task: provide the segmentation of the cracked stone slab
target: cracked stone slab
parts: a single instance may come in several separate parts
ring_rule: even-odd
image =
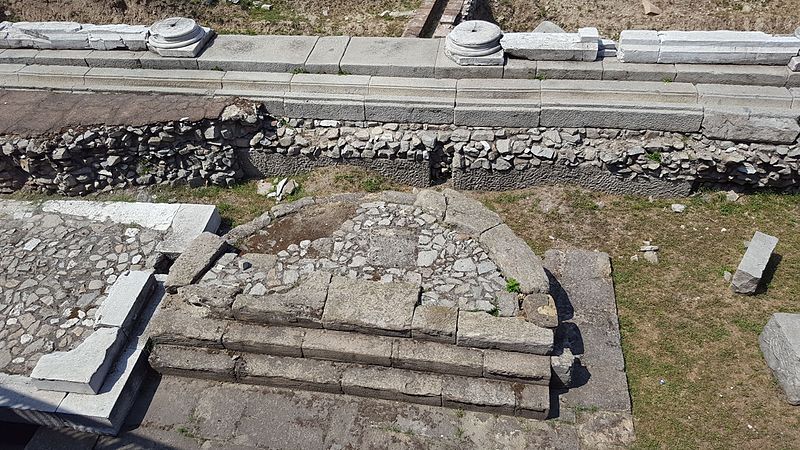
[[[539,293],[547,293],[549,289],[549,281],[543,267],[541,258],[532,251],[525,241],[520,238],[505,224],[501,224],[483,232],[480,236],[480,242],[486,249],[492,259],[507,279],[516,279],[519,283],[522,294]]]
[[[761,334],[759,340],[761,350],[767,363],[785,394],[788,402],[793,405],[800,405],[800,314],[776,313],[770,319]]]
[[[237,295],[232,307],[233,315],[237,320],[283,325],[297,325],[312,328],[320,328],[324,319],[323,312],[331,283],[331,274],[324,272],[313,272],[297,283],[294,287],[283,293],[271,293],[263,295]]]
[[[502,222],[501,218],[494,212],[486,208],[482,203],[454,190],[448,189],[444,189],[447,204],[445,218],[445,223],[454,225],[464,229],[474,236],[478,237],[487,230],[498,225]]]
[[[328,292],[328,297],[322,317],[322,323],[325,328],[346,331],[356,331],[364,333],[406,337],[410,336],[414,309],[420,297],[420,286],[404,282],[386,283],[351,279],[337,276],[332,279]]]
[[[205,309],[213,316],[226,319],[233,318],[231,307],[237,294],[241,294],[242,288],[238,286],[219,286],[197,285],[190,285],[179,288],[176,295],[184,302],[190,305]]]
[[[97,394],[125,340],[125,336],[121,329],[116,327],[104,327],[96,330],[77,347],[69,352],[56,352],[44,355],[40,358],[31,375],[37,388],[44,390],[80,393],[85,394]]]
[[[419,191],[416,199],[413,204],[414,206],[419,207],[435,215],[439,220],[443,219],[446,211],[446,200],[444,194],[429,189]]]
[[[734,275],[731,283],[731,287],[734,292],[742,294],[755,294],[775,248],[778,242],[778,238],[756,231],[748,246],[747,250]]]
[[[469,347],[493,349],[542,355],[547,355],[552,351],[554,342],[554,330],[540,327],[521,318],[511,317],[496,317],[484,312],[477,312],[459,311],[458,320],[457,345]]]
[[[108,296],[103,302],[98,309],[96,322],[98,326],[121,328],[125,333],[129,334],[134,321],[153,290],[155,282],[153,271],[131,271],[119,277],[112,286]]]
[[[220,255],[224,252],[227,247],[227,243],[221,237],[209,232],[203,232],[192,241],[181,255],[177,259],[170,269],[168,277],[165,284],[169,293],[174,293],[180,287],[192,284],[201,278],[204,273],[209,269]]]

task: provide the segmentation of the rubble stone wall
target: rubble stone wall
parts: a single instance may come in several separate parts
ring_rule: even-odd
[[[499,190],[546,184],[568,183],[609,192],[663,196],[685,195],[702,186],[769,188],[797,191],[800,184],[800,146],[737,143],[711,139],[695,134],[607,129],[485,128],[434,125],[292,119],[274,119],[262,108],[249,103],[228,106],[218,120],[177,121],[141,126],[93,126],[40,137],[0,136],[0,192],[9,193],[26,185],[35,190],[77,195],[131,186],[156,184],[200,186],[207,185],[228,186],[247,178],[296,173],[327,165],[348,164],[370,168],[391,179],[414,186],[426,186],[451,178],[457,188]]]

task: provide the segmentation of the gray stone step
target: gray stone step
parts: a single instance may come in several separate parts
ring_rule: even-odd
[[[151,366],[161,374],[297,389],[346,394],[356,396],[377,398],[538,419],[546,419],[549,413],[550,398],[549,387],[480,378],[422,372],[405,369],[301,358],[284,357],[210,349],[163,345],[156,345],[150,357]]]
[[[208,318],[193,318],[189,326],[174,326],[180,320],[187,325],[186,318],[176,317],[168,311],[163,311],[155,318],[151,340],[156,346],[167,345],[226,350],[259,354],[341,362],[405,369],[426,372],[511,381],[528,384],[549,385],[551,373],[549,356],[493,349],[481,349],[407,338],[364,334],[353,332],[297,327],[287,327]],[[204,330],[204,336],[198,339],[197,330]]]

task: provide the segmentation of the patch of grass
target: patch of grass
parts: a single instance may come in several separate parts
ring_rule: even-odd
[[[509,278],[506,282],[506,291],[512,293],[519,293],[521,292],[520,288],[520,284],[519,281],[513,278]]]
[[[489,311],[489,314],[495,317],[499,317],[499,315],[500,311],[498,307],[494,307],[493,309]]]
[[[662,153],[658,151],[655,151],[651,152],[646,152],[646,158],[651,161],[659,163],[662,163]]]

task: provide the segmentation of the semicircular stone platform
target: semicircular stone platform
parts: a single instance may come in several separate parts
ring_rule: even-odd
[[[544,419],[549,416],[551,361],[558,318],[541,259],[493,213],[476,200],[446,188],[443,192],[424,190],[417,193],[342,194],[318,199],[306,198],[280,206],[221,237],[208,233],[197,238],[173,264],[166,283],[168,295],[151,325],[151,365],[161,373],[244,383],[332,392]]]

